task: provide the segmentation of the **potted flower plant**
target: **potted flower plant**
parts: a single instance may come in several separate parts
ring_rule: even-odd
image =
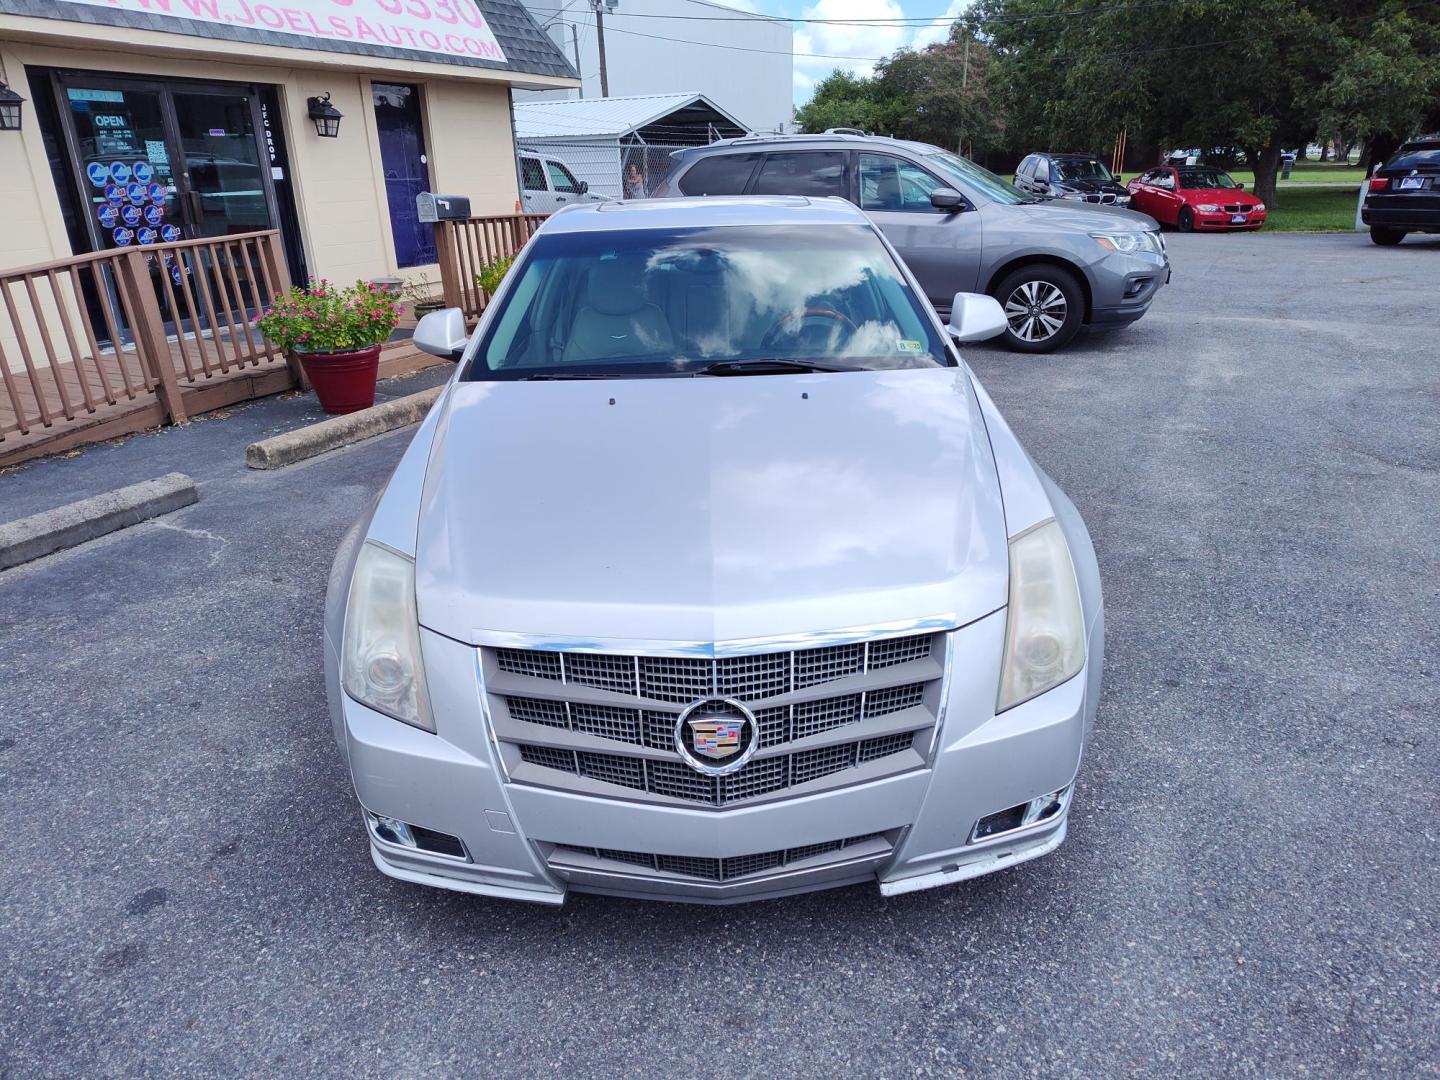
[[[403,296],[409,302],[412,314],[417,321],[425,315],[442,309],[447,305],[442,297],[436,297],[428,275],[422,272],[414,279],[403,286]]]
[[[256,319],[257,328],[269,340],[299,360],[325,412],[333,414],[348,413],[371,406],[374,402],[380,348],[394,329],[402,309],[386,292],[370,283],[357,281],[353,287],[339,288],[323,278],[304,287],[293,286]]]

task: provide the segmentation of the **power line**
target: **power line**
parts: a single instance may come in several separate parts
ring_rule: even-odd
[[[720,43],[653,34],[611,26],[606,29],[610,32],[675,43],[688,44],[740,52],[798,57],[871,62],[876,62],[886,57],[869,57],[844,54],[829,54],[798,52],[791,50],[761,49],[744,46],[726,45]]]
[[[852,26],[862,28],[909,27],[922,28],[960,20],[964,13],[953,14],[945,13],[930,17],[916,16],[833,18],[773,16],[746,12],[733,16],[676,15],[656,13],[634,13],[618,11],[612,17],[628,19],[659,19],[677,21],[743,22],[747,16],[766,22],[793,24]],[[998,15],[986,19],[986,24],[1018,22],[1089,15],[1114,11],[1154,7],[1180,7],[1193,5],[1201,0],[1131,0],[1086,8]],[[565,8],[557,9],[537,7],[531,10],[542,12],[563,12]]]

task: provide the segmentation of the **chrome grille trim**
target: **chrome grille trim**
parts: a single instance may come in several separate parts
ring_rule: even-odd
[[[812,748],[789,754],[754,759],[735,772],[718,776],[699,773],[678,759],[664,760],[582,750],[575,751],[528,743],[517,744],[521,761],[559,773],[576,775],[652,795],[717,806],[727,806],[794,787],[913,749],[915,732],[900,732],[873,738]],[[907,764],[918,764],[920,759],[912,753]]]
[[[874,833],[797,847],[723,858],[638,852],[555,843],[547,861],[554,865],[563,863],[564,853],[576,853],[600,860],[644,868],[662,875],[703,879],[713,881],[728,881],[772,872],[824,855],[838,853],[871,841],[885,839],[885,833]]]
[[[503,698],[511,717],[529,723],[580,732],[661,751],[673,749],[673,731],[679,712],[555,700],[508,694]],[[841,727],[884,716],[923,704],[926,682],[914,682],[897,686],[757,710],[761,748],[771,748]]]
[[[576,684],[673,704],[685,704],[707,696],[728,697],[743,701],[761,700],[895,666],[934,658],[937,635],[929,634],[823,646],[798,651],[713,658],[610,654],[578,651],[564,652],[503,648],[493,650],[499,671],[566,684]]]
[[[933,752],[949,664],[948,634],[898,634],[862,641],[832,641],[792,651],[708,656],[521,649],[505,645],[478,652],[490,722],[510,782],[633,800],[718,807],[786,797],[787,789],[828,790],[924,767]],[[687,708],[722,696],[747,703],[755,723],[753,758],[724,775],[706,775],[683,758],[676,744],[676,727]]]

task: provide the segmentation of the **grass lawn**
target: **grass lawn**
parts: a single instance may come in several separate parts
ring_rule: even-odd
[[[1280,231],[1312,232],[1333,231],[1353,231],[1358,188],[1335,189],[1325,188],[1306,190],[1302,188],[1281,188],[1276,191],[1277,206],[1271,208],[1263,232]]]
[[[1283,175],[1283,168],[1277,175],[1277,182],[1283,184],[1328,183],[1348,182],[1358,184],[1365,178],[1365,171],[1354,164],[1341,165],[1329,162],[1306,161],[1296,163],[1288,181],[1279,178]],[[1237,183],[1243,183],[1248,190],[1254,186],[1254,171],[1237,169],[1229,172]]]

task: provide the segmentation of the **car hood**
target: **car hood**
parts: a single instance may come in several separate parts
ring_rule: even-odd
[[[1249,192],[1241,189],[1180,189],[1180,197],[1188,204],[1211,203],[1217,204],[1250,206],[1260,202],[1258,198]]]
[[[1112,180],[1091,179],[1061,180],[1054,185],[1056,190],[1068,190],[1089,193],[1098,193],[1127,194],[1126,189]]]
[[[1008,549],[1000,492],[983,419],[963,370],[953,368],[836,374],[537,382],[459,382],[451,390],[436,435],[421,501],[415,557],[420,623],[446,636],[475,644],[489,631],[541,635],[571,642],[620,639],[709,643],[929,620],[959,626],[1006,604]]]
[[[1021,204],[1004,208],[1007,213],[1017,214],[1037,228],[1050,230],[1065,229],[1088,232],[1120,229],[1133,230],[1152,230],[1158,227],[1149,215],[1109,205],[1057,201]]]

